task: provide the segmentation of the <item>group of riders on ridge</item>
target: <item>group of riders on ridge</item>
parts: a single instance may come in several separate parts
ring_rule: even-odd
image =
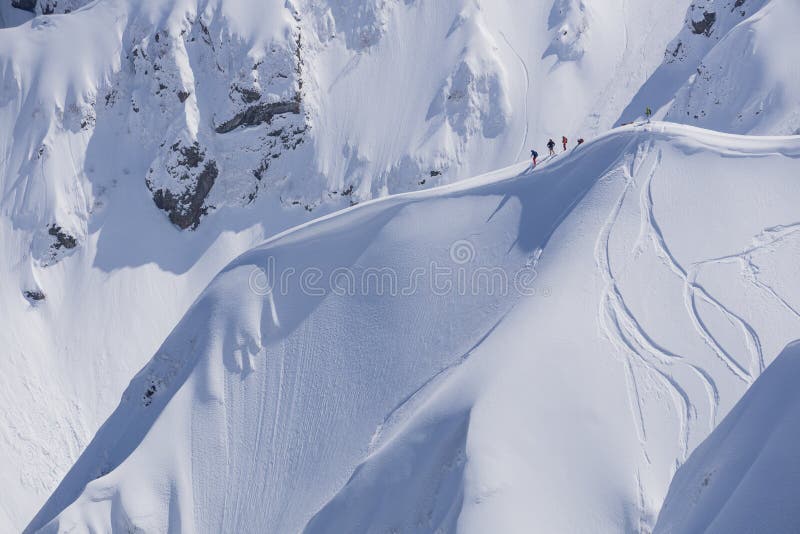
[[[546,145],[549,150],[549,156],[556,156],[555,148],[556,144],[552,138],[550,138]],[[532,166],[534,167],[537,165],[538,151],[531,149]],[[647,123],[649,123],[653,113],[651,108],[648,105],[645,110],[645,118]],[[562,141],[563,151],[567,151],[568,140],[566,136],[562,136]],[[584,141],[582,137],[577,140],[577,146],[583,145]],[[622,126],[632,124],[631,122],[622,124]]]
[[[546,145],[549,150],[549,156],[556,156],[555,148],[556,144],[551,137]],[[532,149],[531,152],[532,163],[535,168],[536,164],[539,153]],[[568,140],[566,136],[562,136],[562,142],[563,150],[566,151],[567,150]],[[580,137],[577,141],[577,147],[584,143],[584,139]]]

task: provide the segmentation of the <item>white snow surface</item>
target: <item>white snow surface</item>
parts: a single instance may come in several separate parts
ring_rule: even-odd
[[[373,201],[286,231],[235,260],[216,277],[150,361],[133,379],[117,408],[26,530],[32,532],[387,532],[638,532],[652,530],[673,474],[800,328],[800,284],[790,273],[800,247],[799,201],[800,137],[744,137],[655,122],[621,128],[530,170],[525,163],[446,187]],[[287,281],[264,291],[270,272]],[[450,272],[433,284],[424,274]]]
[[[237,256],[287,228],[370,199],[449,184],[524,160],[530,148],[542,149],[547,137],[595,138],[613,125],[638,118],[648,104],[663,118],[741,134],[791,134],[800,128],[796,34],[797,3],[792,0],[677,0],[511,0],[507,1],[347,0],[39,0],[31,13],[0,2],[0,347],[0,532],[18,532],[28,524],[111,413],[130,378],[151,358],[213,277]],[[771,270],[754,262],[745,275],[761,292],[792,279],[792,256],[790,252]],[[428,357],[443,363],[478,338],[482,328],[467,321],[469,337],[449,325],[442,334],[443,352]],[[310,510],[332,496],[325,492],[287,514],[286,525],[303,525]],[[726,137],[712,146],[735,153],[755,142]],[[706,11],[718,14],[708,36],[691,31]],[[510,307],[512,298],[474,302],[476,313],[492,315],[483,306]],[[158,192],[179,199],[179,208],[156,207]],[[510,253],[535,264],[535,245]],[[428,225],[437,228],[451,221],[437,215]],[[699,303],[699,313],[716,313],[713,305]],[[683,332],[663,334],[683,345]],[[775,294],[791,309],[794,302],[777,290]],[[644,302],[631,313],[652,314]],[[682,39],[685,56],[671,54]],[[411,241],[407,253],[422,262]],[[724,322],[710,324],[733,336]],[[350,240],[367,230],[354,226]]]
[[[426,188],[493,170],[524,159],[530,146],[542,147],[547,136],[589,137],[610,127],[632,95],[661,62],[664,47],[680,25],[688,0],[661,3],[603,0],[588,10],[581,2],[369,1],[123,0],[41,0],[31,13],[0,3],[0,309],[2,313],[0,376],[0,465],[0,531],[17,532],[29,521],[109,414],[133,373],[149,359],[213,276],[232,259],[277,232],[348,205],[385,194]],[[207,194],[184,210],[200,218],[197,230],[179,231],[152,199],[159,189],[178,196],[195,191],[203,173],[208,176],[218,175]],[[298,99],[300,109],[219,133],[215,130],[242,113]]]
[[[800,380],[800,344],[796,340],[780,354],[705,442],[701,444],[675,476],[657,524],[656,533],[800,532],[800,515],[797,508],[797,489],[800,484],[800,453],[797,446],[800,423],[800,394],[797,385]]]

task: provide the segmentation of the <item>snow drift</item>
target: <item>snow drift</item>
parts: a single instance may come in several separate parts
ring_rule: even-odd
[[[655,533],[728,532],[797,532],[800,528],[800,514],[797,509],[797,491],[800,473],[800,456],[797,445],[800,422],[800,394],[796,388],[800,377],[800,343],[794,341],[782,352],[716,429],[697,449],[676,475],[659,518]]]
[[[151,360],[133,379],[117,408],[26,530],[31,532],[102,531],[399,531],[420,532],[640,531],[652,528],[674,471],[719,422],[800,326],[800,285],[788,273],[799,247],[800,139],[739,137],[662,123],[622,128],[531,170],[523,164],[447,187],[370,202],[285,232],[237,259],[217,276]]]

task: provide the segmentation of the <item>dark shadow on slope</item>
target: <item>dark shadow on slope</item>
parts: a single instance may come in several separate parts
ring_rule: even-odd
[[[194,370],[201,358],[216,357],[208,352],[212,335],[210,328],[216,306],[203,305],[205,300],[218,298],[213,283],[190,309],[153,358],[133,379],[125,392],[119,405],[103,425],[45,504],[29,524],[25,532],[34,532],[43,527],[79,498],[89,483],[115,470],[137,449],[160,415]],[[402,206],[397,205],[382,209],[361,209],[344,219],[360,222],[352,232],[337,234],[333,237],[323,235],[324,228],[336,230],[341,219],[335,218],[295,232],[291,238],[262,246],[239,257],[218,275],[217,282],[225,282],[224,275],[241,266],[259,270],[269,265],[268,258],[275,258],[277,267],[300,273],[309,267],[330,272],[336,267],[353,263],[371,243],[372,239]],[[325,300],[327,295],[318,295],[293,285],[285,295],[276,287],[275,294],[264,298],[262,343],[286,337]],[[235,369],[234,352],[246,350],[237,336],[226,336],[223,342],[222,359],[230,372],[247,372],[247,369]],[[336,258],[320,258],[318,246],[321,238],[329,246],[338,244]],[[271,321],[270,299],[274,299],[277,323]],[[237,290],[247,291],[247,287],[237,286]],[[231,287],[223,284],[223,291]]]
[[[334,532],[387,532],[397,530],[403,532],[420,529],[430,532],[455,532],[459,515],[463,506],[464,488],[463,476],[466,463],[466,443],[470,417],[469,410],[434,418],[425,425],[415,425],[406,438],[396,439],[358,466],[347,484],[309,522],[303,532],[308,534]]]
[[[514,245],[527,253],[545,247],[551,236],[566,217],[598,180],[620,160],[627,146],[637,141],[638,134],[614,134],[583,145],[579,151],[570,151],[559,156],[545,167],[535,171],[521,179],[488,185],[478,189],[473,194],[502,193],[502,198],[489,220],[504,207],[511,198],[516,198],[522,207],[518,234]]]
[[[693,70],[694,66],[688,62],[680,65],[672,64],[662,64],[642,86],[622,113],[614,126],[616,127],[633,121],[644,116],[646,108],[649,107],[655,112],[670,102],[675,96],[677,92],[687,81]]]
[[[797,488],[800,481],[800,457],[796,443],[800,426],[800,396],[797,385],[800,375],[800,341],[794,341],[785,347],[712,433],[697,448],[675,474],[659,516],[654,532],[800,532],[800,514],[797,510]]]

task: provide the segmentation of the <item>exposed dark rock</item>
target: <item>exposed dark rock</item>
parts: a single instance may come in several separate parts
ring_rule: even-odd
[[[300,114],[300,103],[296,100],[291,101],[259,104],[251,106],[238,113],[231,119],[222,123],[215,128],[216,133],[228,133],[241,126],[252,126],[264,123],[269,124],[276,115],[291,113],[296,114]]]
[[[176,142],[171,146],[171,150],[179,153],[178,165],[191,168],[197,168],[204,159],[206,155],[200,149],[199,143],[195,142],[191,145],[187,147]]]
[[[46,296],[42,291],[37,289],[38,290],[24,290],[23,295],[30,301],[36,302],[40,301],[45,300]]]
[[[704,12],[702,20],[698,21],[691,20],[692,30],[694,34],[710,36],[713,26],[716,20],[716,13],[712,12]]]
[[[239,94],[242,101],[248,104],[254,103],[260,99],[262,95],[258,90],[250,88],[242,87],[235,85],[232,89]]]
[[[155,383],[151,383],[144,393],[142,398],[144,406],[149,406],[152,402],[154,396],[158,389],[157,385]]]
[[[179,91],[178,91],[177,95],[181,103],[185,102],[188,98],[190,95],[190,93],[186,91],[181,90]]]
[[[433,177],[439,176],[443,173],[441,171],[437,170],[434,170],[430,171],[430,176]]]
[[[178,153],[177,164],[167,168],[170,175],[187,185],[183,192],[177,194],[168,189],[162,188],[153,191],[153,198],[155,205],[168,213],[169,220],[175,225],[182,229],[190,228],[195,229],[199,224],[201,217],[207,213],[209,208],[205,205],[205,201],[218,176],[218,169],[215,160],[206,161],[205,152],[201,151],[199,144],[196,142],[189,146],[182,146],[178,143],[173,144],[171,149]],[[201,167],[202,163],[202,170],[198,173],[192,171]],[[152,190],[149,180],[148,187]]]
[[[77,239],[63,231],[61,227],[54,223],[48,229],[48,234],[55,237],[56,241],[50,246],[56,250],[63,248],[68,249],[74,249],[77,245]]]
[[[37,0],[12,0],[11,3],[12,7],[29,11],[34,12],[36,6]]]

